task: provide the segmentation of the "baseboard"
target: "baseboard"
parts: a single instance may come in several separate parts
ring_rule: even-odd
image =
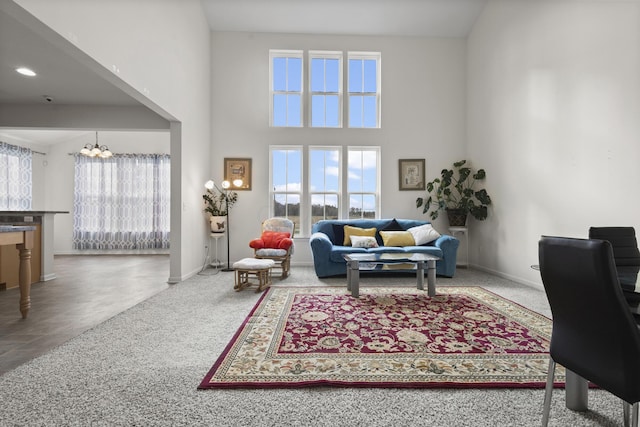
[[[473,264],[471,264],[470,267],[475,269],[480,270],[493,275],[521,284],[532,287],[536,289],[543,289],[542,283],[532,281],[519,277],[507,274],[503,272],[491,269]]]
[[[55,251],[54,256],[60,255],[71,256],[94,255],[170,255],[170,251],[161,249],[150,249],[146,250],[87,250]]]

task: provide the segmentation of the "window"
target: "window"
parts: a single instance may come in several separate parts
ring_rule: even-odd
[[[270,125],[276,127],[302,127],[302,110],[303,80],[303,51],[292,51],[270,50]]]
[[[170,155],[142,154],[126,154],[104,159],[75,155],[74,218],[73,244],[75,249],[161,249],[169,247],[170,213]]]
[[[314,223],[320,220],[327,219],[338,219],[340,210],[341,186],[340,166],[341,162],[341,149],[336,147],[309,147],[309,190],[311,202],[311,222]]]
[[[309,59],[310,65],[309,70],[309,79],[311,102],[311,118],[310,122],[312,127],[342,127],[342,52],[309,51]]]
[[[381,58],[380,53],[356,52],[348,52],[348,105],[349,117],[348,122],[350,128],[380,128],[380,121],[381,85],[380,80]]]
[[[381,52],[347,52],[347,77],[346,89],[343,77],[343,51],[308,51],[308,68],[304,63],[302,50],[269,50],[270,109],[270,127],[304,127],[303,116],[304,104],[308,105],[308,126],[318,128],[343,128],[343,94],[346,90],[348,99],[346,119],[350,128],[381,128]],[[306,84],[309,95],[303,93]],[[303,81],[305,75],[309,78]]]
[[[299,234],[301,223],[302,176],[302,147],[289,147],[271,147],[271,163],[270,167],[271,171],[271,212],[273,212],[273,216],[290,218],[296,225],[296,231],[294,235]]]
[[[17,146],[2,142],[0,142],[0,210],[32,210],[32,152],[30,149]]]
[[[273,216],[287,217],[296,223],[296,235],[309,236],[312,223],[324,219],[357,218],[378,218],[380,210],[380,147],[356,147],[312,146],[307,149],[300,146],[272,146],[270,170],[271,178],[271,211]],[[341,178],[348,175],[346,180]]]
[[[380,168],[379,159],[379,147],[350,147],[348,150],[348,188],[349,208],[348,219],[363,218],[377,218],[379,211],[379,173]]]

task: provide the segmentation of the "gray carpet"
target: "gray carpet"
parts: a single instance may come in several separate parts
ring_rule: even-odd
[[[540,426],[544,390],[510,389],[487,390],[479,389],[381,389],[319,388],[264,390],[197,390],[197,386],[213,364],[260,296],[251,290],[233,292],[233,274],[222,272],[216,275],[198,276],[173,286],[46,354],[0,377],[0,426],[9,426],[311,426]],[[622,402],[601,390],[589,390],[589,412],[579,413],[565,409],[564,390],[555,390],[550,425],[567,426],[622,425]],[[482,286],[545,315],[550,315],[544,292],[474,270],[459,269],[454,279],[438,278],[439,283],[449,285]],[[274,280],[276,286],[344,285],[344,279],[317,279],[310,268],[293,267],[291,276],[283,281]],[[365,278],[361,282],[361,287],[394,284],[413,284],[410,278]]]

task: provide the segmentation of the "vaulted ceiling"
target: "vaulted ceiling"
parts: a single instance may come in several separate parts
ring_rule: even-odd
[[[303,0],[202,0],[203,8],[212,31],[228,31],[399,36],[466,37],[487,0]],[[19,8],[11,2],[0,2],[0,105],[17,104],[95,105],[126,106],[141,104],[59,47],[35,28],[34,21],[22,13],[15,13]],[[61,132],[22,130],[12,135],[44,145],[60,141]],[[25,77],[15,73],[15,67],[28,66],[38,72],[37,77]],[[0,126],[0,139],[14,131]]]

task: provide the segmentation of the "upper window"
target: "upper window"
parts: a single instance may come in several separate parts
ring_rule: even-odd
[[[270,125],[276,127],[302,127],[303,62],[303,51],[292,51],[270,50]]]
[[[311,102],[311,127],[342,127],[342,52],[309,51],[309,58],[310,65],[309,70],[309,79]]]
[[[381,128],[381,52],[347,52],[346,68],[343,59],[343,51],[308,51],[308,66],[304,61],[302,50],[269,50],[270,110],[270,127],[302,127],[306,125],[317,128],[342,128],[346,119],[349,128]],[[348,100],[345,114],[343,97],[346,92]],[[303,89],[307,88],[308,96]]]
[[[348,105],[349,117],[348,122],[350,128],[380,128],[380,111],[381,85],[380,80],[381,58],[380,53],[358,52],[348,52]]]

